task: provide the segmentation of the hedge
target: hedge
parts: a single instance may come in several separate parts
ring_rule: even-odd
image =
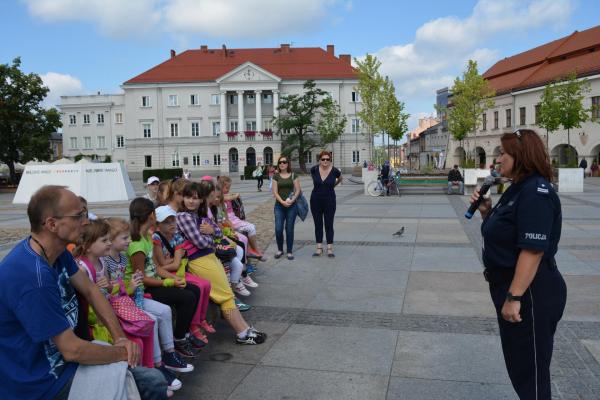
[[[158,177],[161,181],[165,180],[169,180],[174,178],[183,176],[183,168],[170,168],[166,169],[143,169],[143,181],[146,182],[149,177],[154,176]]]

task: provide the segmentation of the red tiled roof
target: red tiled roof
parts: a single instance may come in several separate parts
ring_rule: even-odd
[[[600,72],[600,25],[580,32],[576,31],[570,35],[516,55],[501,60],[488,69],[483,75],[498,94],[533,87],[541,86],[574,72],[579,76],[587,76]]]
[[[320,48],[296,48],[283,46],[279,48],[231,49],[224,50],[220,49],[207,49],[203,45],[202,49],[188,50],[178,55],[125,82],[124,84],[153,83],[198,82],[214,81],[245,62],[251,62],[283,79],[333,79],[356,78],[357,74],[350,63],[350,56],[335,57],[332,46],[331,53]]]

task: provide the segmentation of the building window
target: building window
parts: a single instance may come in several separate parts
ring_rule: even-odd
[[[354,91],[352,93],[352,102],[360,102],[360,97],[358,92]]]
[[[353,150],[352,155],[352,162],[355,163],[359,163],[360,161],[360,151],[356,150]]]
[[[272,94],[263,94],[262,96],[264,104],[270,104],[274,101],[271,100],[273,99]]]
[[[352,119],[352,123],[351,127],[352,133],[360,133],[360,120],[358,119]]]
[[[84,114],[83,117],[83,124],[90,124],[90,115],[88,114]]]
[[[101,149],[105,149],[106,147],[105,136],[98,136],[97,138],[98,148]]]
[[[143,123],[145,124],[142,124],[143,132],[143,137],[146,138],[150,138],[152,137],[151,124],[147,123]]]
[[[169,95],[168,98],[168,106],[174,107],[172,106],[178,106],[178,96],[176,95]]]
[[[212,135],[215,136],[219,136],[221,128],[220,127],[220,122],[212,122]]]
[[[76,137],[71,137],[70,140],[70,149],[77,149],[78,147],[78,138]]]
[[[256,131],[256,121],[246,121],[246,131]]]
[[[541,113],[541,106],[540,104],[536,104],[535,107],[535,119],[534,123],[537,125],[539,121]]]
[[[76,115],[69,115],[69,124],[72,125],[76,125]]]
[[[307,151],[304,153],[305,161],[306,162],[312,165],[312,151]]]
[[[141,103],[143,108],[144,107],[150,107],[150,97],[148,96],[142,96]]]
[[[200,154],[198,153],[192,155],[192,165],[195,166],[200,166],[201,164],[200,158]]]
[[[145,154],[144,159],[145,164],[144,164],[146,168],[151,168],[152,166],[152,156],[150,155],[146,155]]]
[[[104,124],[104,114],[97,114],[97,123],[100,124]]]
[[[200,136],[200,126],[199,122],[192,122],[191,125],[191,135],[192,137],[196,137]]]
[[[238,121],[230,121],[230,131],[233,131],[237,132],[238,130]]]
[[[211,105],[219,105],[220,103],[220,95],[218,94],[211,94]]]
[[[172,167],[179,167],[180,165],[179,154],[176,150],[171,156],[172,162]]]
[[[233,94],[229,95],[229,103],[232,104],[237,104],[238,102],[238,95],[236,94]]]
[[[498,111],[494,111],[494,129],[498,129],[499,123],[499,119],[498,121],[499,116],[499,112]]]
[[[199,105],[199,98],[197,94],[191,94],[190,97],[190,105]]]
[[[526,108],[524,107],[520,107],[519,110],[519,124],[521,125],[525,125],[526,123]]]
[[[178,123],[170,123],[170,136],[173,137],[178,137]]]
[[[254,104],[255,102],[255,95],[253,94],[248,94],[247,97],[247,104]]]
[[[272,131],[272,119],[265,119],[267,120],[263,120],[263,129],[266,131]]]
[[[117,136],[116,137],[116,147],[119,148],[124,148],[124,136],[120,135],[119,135]]]
[[[592,119],[599,119],[600,117],[600,96],[592,96],[591,99],[592,108],[591,111]]]
[[[487,115],[488,114],[484,113],[482,115],[482,130],[487,130]]]
[[[92,149],[92,141],[91,137],[84,137],[84,149]]]
[[[510,128],[511,126],[512,128],[512,111],[511,109],[507,109],[505,110],[506,116],[506,127]]]
[[[123,123],[123,114],[121,113],[116,113],[115,116],[115,123],[119,123],[119,124]]]
[[[214,154],[213,157],[213,165],[218,166],[222,165],[221,164],[221,161],[220,154]]]

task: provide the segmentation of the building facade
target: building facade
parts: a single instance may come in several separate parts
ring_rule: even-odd
[[[312,79],[337,102],[348,121],[346,129],[341,138],[328,147],[334,154],[335,165],[346,172],[368,158],[368,141],[363,135],[357,113],[360,109],[360,100],[356,92],[358,81],[348,55],[335,56],[333,46],[329,45],[326,50],[319,48],[294,48],[282,44],[279,48],[257,49],[209,49],[205,46],[176,55],[172,50],[170,59],[124,83],[122,87],[124,93],[119,95],[73,96],[62,97],[60,106],[63,118],[64,156],[87,155],[110,156],[112,160],[122,162],[133,177],[140,176],[143,169],[180,167],[191,171],[193,177],[200,174],[241,175],[245,166],[273,163],[281,151],[281,135],[273,125],[273,118],[278,117],[278,108],[285,96],[302,93],[305,80]],[[307,166],[317,163],[318,148],[306,154]]]
[[[494,106],[483,114],[477,131],[469,134],[461,143],[452,138],[448,151],[449,159],[458,164],[467,157],[475,159],[476,165],[487,167],[498,157],[500,149],[500,138],[504,133],[513,132],[517,129],[534,129],[547,144],[550,157],[556,165],[565,164],[569,149],[573,150],[577,155],[579,160],[586,158],[590,166],[592,161],[599,161],[600,153],[600,124],[593,121],[586,122],[579,128],[572,129],[568,132],[562,129],[548,134],[537,125],[539,106],[544,89],[546,85],[573,72],[581,79],[585,79],[590,83],[591,91],[587,93],[583,103],[584,107],[589,108],[600,104],[600,25],[593,28],[578,32],[519,54],[504,59],[498,62],[485,72],[483,76],[495,90]],[[599,111],[594,111],[592,117],[599,118]]]

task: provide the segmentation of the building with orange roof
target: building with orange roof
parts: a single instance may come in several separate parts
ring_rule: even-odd
[[[584,106],[588,108],[600,104],[600,25],[580,32],[576,31],[569,35],[521,53],[503,59],[497,62],[482,75],[495,90],[494,107],[484,113],[478,130],[472,133],[461,143],[451,139],[448,153],[453,163],[458,163],[468,155],[475,158],[477,164],[489,166],[499,154],[499,139],[502,134],[521,128],[535,129],[547,145],[552,159],[559,164],[565,163],[566,150],[569,146],[578,154],[578,161],[585,157],[591,166],[593,160],[599,161],[600,149],[600,124],[591,121],[583,124],[581,128],[572,129],[568,139],[566,129],[548,134],[536,125],[542,93],[547,84],[575,72],[579,79],[587,79],[592,87],[584,100]]]
[[[172,50],[167,60],[122,83],[123,94],[115,95],[69,96],[62,97],[60,107],[63,119],[64,156],[96,155],[101,159],[107,156],[124,164],[132,177],[140,176],[143,169],[179,167],[190,170],[194,176],[209,174],[230,175],[242,175],[245,166],[271,164],[281,151],[281,136],[276,133],[272,121],[277,116],[280,103],[286,95],[301,93],[305,80],[314,80],[319,88],[327,91],[339,105],[348,122],[346,130],[340,139],[331,145],[336,166],[348,171],[368,158],[369,142],[362,134],[361,125],[357,115],[361,105],[356,89],[358,79],[349,55],[335,55],[333,44],[323,48],[295,48],[285,43],[276,48],[234,49],[223,48],[213,49],[204,46],[177,54]],[[308,166],[316,163],[316,149],[307,154]]]

